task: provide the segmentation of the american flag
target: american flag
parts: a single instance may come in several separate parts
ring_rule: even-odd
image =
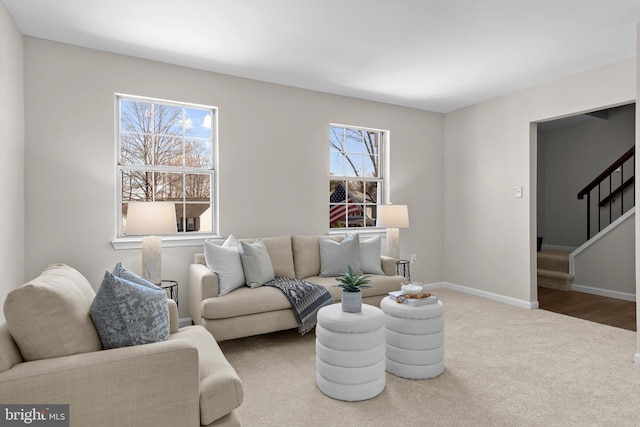
[[[357,205],[351,204],[344,204],[347,202],[351,202],[351,200],[347,198],[345,189],[342,183],[339,183],[330,196],[330,209],[329,216],[330,214],[329,224],[331,225],[337,221],[344,220],[348,216],[361,213],[360,209]],[[335,203],[339,203],[341,204],[332,205]]]

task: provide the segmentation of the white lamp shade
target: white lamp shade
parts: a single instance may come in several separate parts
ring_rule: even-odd
[[[409,227],[408,209],[407,205],[395,205],[392,204],[388,205],[384,205],[378,206],[376,226],[383,228],[405,228]]]
[[[129,236],[136,235],[159,235],[174,234],[177,232],[176,227],[176,217],[175,204],[172,202],[128,202],[125,233]]]

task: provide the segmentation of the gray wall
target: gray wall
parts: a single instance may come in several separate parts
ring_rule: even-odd
[[[593,119],[583,124],[570,125],[556,130],[540,131],[538,135],[538,181],[543,187],[538,187],[538,232],[546,244],[573,247],[577,247],[586,241],[586,198],[581,200],[577,199],[577,193],[635,144],[635,104],[610,109],[609,120]],[[613,220],[620,215],[620,198],[613,203]],[[592,236],[597,230],[597,211],[592,209]],[[632,170],[633,161],[625,165],[625,180]],[[632,205],[632,192],[627,192],[625,205]],[[610,215],[608,210],[602,210],[603,226]],[[614,179],[613,188],[620,184]],[[593,192],[592,197],[597,197],[597,193]]]
[[[7,293],[23,283],[25,265],[24,224],[24,150],[25,146],[24,119],[23,38],[4,5],[0,2],[0,153],[0,181],[3,182],[2,201],[0,212],[0,270],[2,278],[0,282],[0,301],[4,302]],[[4,314],[0,310],[0,321],[4,321]]]
[[[106,269],[111,269],[119,259],[134,271],[140,271],[140,249],[116,250],[110,245],[115,236],[116,198],[114,116],[114,92],[216,106],[219,110],[219,156],[220,234],[240,237],[263,237],[287,234],[328,233],[328,123],[337,123],[387,129],[391,134],[390,197],[395,204],[408,204],[411,228],[401,230],[401,257],[417,254],[418,263],[411,266],[412,279],[428,282],[442,281],[443,118],[440,114],[254,81],[30,38],[25,38],[26,146],[26,224],[27,276],[35,276],[50,262],[64,262],[78,269],[97,288]],[[180,281],[180,316],[187,317],[187,273],[195,252],[202,252],[202,245],[163,249],[163,276]]]
[[[449,282],[523,301],[537,301],[536,269],[537,141],[535,123],[556,118],[633,102],[636,96],[636,59],[632,58],[466,108],[445,115],[445,126],[444,277]],[[524,198],[515,198],[515,187],[524,187]]]
[[[593,292],[597,291],[607,296],[620,297],[631,300],[636,293],[635,276],[635,215],[626,215],[611,227],[611,231],[602,234],[572,254],[574,258],[573,266],[575,278],[573,285],[577,291],[583,286],[588,287],[587,291]]]

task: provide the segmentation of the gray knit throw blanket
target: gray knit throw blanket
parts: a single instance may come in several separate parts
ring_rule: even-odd
[[[322,307],[333,303],[333,299],[327,289],[320,285],[307,282],[295,279],[280,277],[276,277],[275,279],[264,284],[264,286],[274,287],[280,289],[290,302],[298,324],[298,328],[300,335],[304,335],[310,331],[315,327],[317,320],[317,311]]]

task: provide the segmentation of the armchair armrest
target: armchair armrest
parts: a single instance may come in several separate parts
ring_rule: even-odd
[[[381,259],[382,269],[386,276],[392,276],[397,275],[397,271],[396,264],[395,260],[391,257],[386,256],[382,254]]]
[[[200,264],[191,264],[189,267],[189,309],[190,315],[195,324],[201,324],[201,304],[204,299],[218,296],[219,292],[218,283],[218,276],[209,269],[206,265]]]
[[[21,363],[0,374],[0,403],[69,404],[70,425],[78,426],[87,425],[105,427],[117,425],[200,426],[198,350],[190,340],[173,340],[158,343],[127,347]]]

